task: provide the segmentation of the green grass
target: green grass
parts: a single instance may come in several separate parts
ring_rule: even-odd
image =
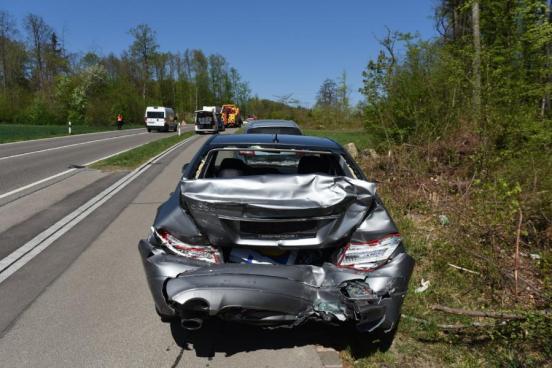
[[[373,141],[373,137],[364,130],[363,129],[343,130],[321,130],[307,129],[302,131],[306,135],[327,137],[343,145],[353,141],[359,150],[361,150],[374,147]]]
[[[91,168],[107,171],[126,170],[134,169],[153,157],[186,138],[192,136],[195,132],[185,132],[181,136],[175,135],[154,141],[112,157],[98,162],[92,165]]]
[[[0,143],[4,143],[28,140],[44,138],[48,138],[68,135],[68,130],[66,125],[38,125],[16,124],[0,124]],[[92,126],[76,125],[72,127],[72,135],[114,130],[117,129],[113,126]],[[125,126],[124,129],[127,129],[143,127],[142,125],[134,125],[130,126]]]

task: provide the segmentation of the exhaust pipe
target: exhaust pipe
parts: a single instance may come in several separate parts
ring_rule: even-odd
[[[182,319],[181,321],[181,325],[184,329],[192,331],[198,330],[202,327],[203,323],[203,320],[199,318],[191,318],[189,319]]]

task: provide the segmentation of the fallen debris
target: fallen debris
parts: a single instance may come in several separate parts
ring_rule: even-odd
[[[488,328],[498,326],[494,323],[473,322],[468,324],[435,324],[436,327],[442,330],[451,331],[456,331],[471,328]],[[401,314],[402,318],[416,322],[426,325],[433,324],[430,321],[411,316],[405,314]],[[504,322],[500,323],[503,324]]]
[[[478,275],[480,275],[480,273],[476,271],[471,270],[466,268],[449,263],[448,264],[449,266],[454,268],[460,270],[470,273]]]
[[[488,311],[480,311],[468,310],[457,308],[453,308],[445,306],[435,304],[430,307],[430,309],[444,312],[452,314],[459,315],[474,317],[483,317],[499,319],[518,320],[523,320],[527,318],[521,315],[511,314],[506,312]]]
[[[422,278],[421,282],[421,286],[415,289],[415,293],[421,293],[425,291],[429,288],[430,284],[430,282],[428,279],[427,281]]]
[[[517,232],[515,244],[514,263],[514,272],[515,288],[515,292],[516,298],[519,294],[518,282],[519,276],[518,278],[520,262],[519,257],[519,245],[521,232],[521,228],[523,219],[523,214],[520,207],[519,212],[519,220],[517,228]]]

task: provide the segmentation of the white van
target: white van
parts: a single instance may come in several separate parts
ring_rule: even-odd
[[[196,134],[212,133],[216,134],[221,131],[225,131],[224,125],[219,107],[211,106],[203,106],[203,109],[195,111],[195,115],[194,119],[195,129]]]
[[[176,131],[178,124],[175,113],[172,108],[152,106],[148,106],[145,113],[144,120],[148,132],[151,132],[151,130],[166,131]]]

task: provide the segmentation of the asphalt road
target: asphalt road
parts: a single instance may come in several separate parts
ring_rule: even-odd
[[[175,133],[148,133],[143,129],[130,129],[119,131],[113,131],[31,141],[5,144],[0,144],[0,199],[5,194],[67,170],[73,167],[82,165],[126,149],[147,143]],[[183,131],[191,130],[193,126],[184,126]]]
[[[189,333],[178,326],[161,323],[154,310],[137,248],[138,240],[145,236],[158,207],[175,187],[183,165],[189,161],[207,137],[200,135],[163,158],[16,272],[0,284],[0,367],[123,367],[127,366],[162,367],[341,367],[336,349],[342,348],[346,338],[343,330],[316,325],[290,330],[268,331],[220,322],[212,322],[199,332]],[[37,232],[48,228],[54,222],[120,179],[125,173],[106,173],[80,168],[71,176],[0,207],[0,260]]]

